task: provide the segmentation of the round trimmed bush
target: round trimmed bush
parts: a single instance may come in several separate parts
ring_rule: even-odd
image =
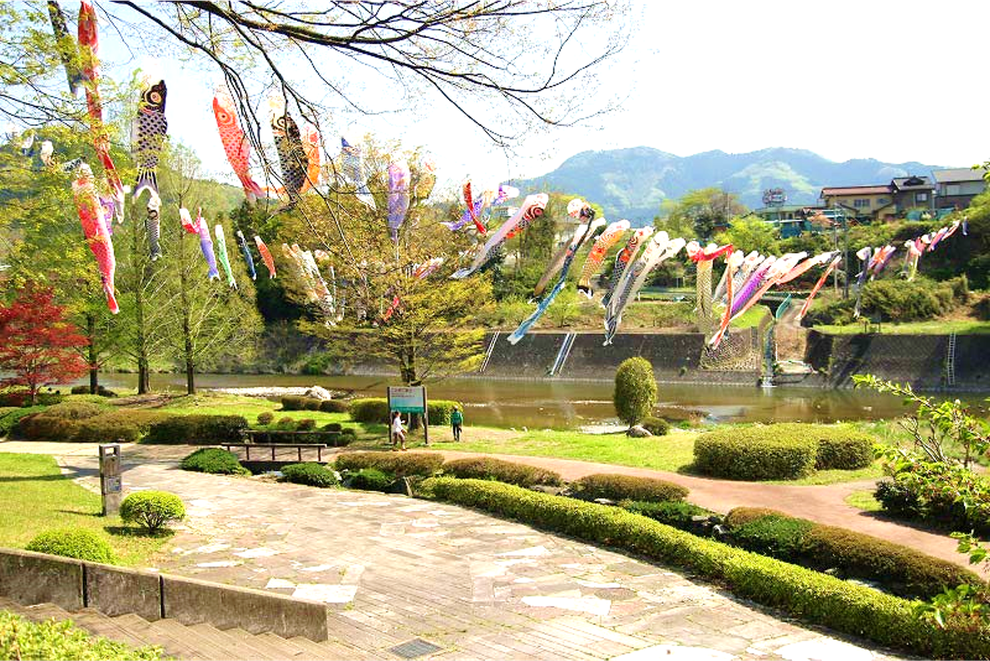
[[[648,417],[656,404],[657,400],[657,386],[651,363],[640,356],[624,360],[619,366],[615,376],[615,386],[613,396],[613,401],[618,418],[623,422],[631,426]]]
[[[258,414],[257,419],[258,424],[266,426],[272,423],[274,416],[272,412],[265,412]]]
[[[227,474],[250,475],[250,471],[242,466],[236,456],[231,452],[218,448],[201,448],[186,456],[179,466],[184,470],[214,474]]]
[[[811,474],[815,467],[817,448],[816,443],[806,438],[795,438],[767,432],[764,427],[752,427],[717,430],[699,435],[695,441],[694,447],[695,469],[707,475],[731,479],[752,480],[795,479]]]
[[[683,500],[689,493],[688,488],[660,479],[617,474],[593,474],[581,478],[571,484],[578,498],[585,500],[607,499],[616,502],[625,500],[654,502]]]
[[[303,396],[286,396],[281,398],[282,410],[291,411],[304,410],[307,398]]]
[[[816,469],[856,469],[868,467],[874,461],[874,439],[868,435],[846,427],[826,427],[817,429],[816,439],[818,443],[818,449],[816,457]]]
[[[389,414],[387,400],[384,398],[366,398],[364,399],[356,399],[351,401],[349,412],[352,420],[356,422],[369,423],[376,423],[387,424],[389,421]]]
[[[323,400],[315,398],[306,398],[304,402],[304,409],[311,411],[319,411],[321,404]]]
[[[296,421],[292,418],[287,416],[278,420],[276,424],[277,429],[287,431],[294,431],[296,428]]]
[[[344,400],[334,399],[322,400],[319,406],[319,411],[330,413],[346,413],[350,408],[350,403]]]
[[[540,485],[558,486],[563,483],[561,477],[558,473],[529,465],[507,461],[489,457],[476,457],[450,461],[443,464],[443,472],[460,478],[490,479],[525,487]]]
[[[302,419],[297,422],[296,427],[296,431],[310,431],[315,430],[316,426],[316,421],[313,419]]]
[[[659,418],[650,416],[643,419],[639,424],[654,436],[663,436],[668,434],[670,426],[666,420]]]
[[[105,412],[107,409],[106,405],[82,401],[66,401],[51,406],[44,411],[42,415],[47,418],[70,420],[79,420],[91,418]]]
[[[394,482],[396,478],[392,475],[375,468],[364,468],[349,476],[346,486],[355,489],[381,491],[385,491],[389,489]]]
[[[342,427],[341,423],[335,422],[325,424],[322,429],[325,431],[335,432],[339,432],[343,431],[343,427]]]
[[[113,564],[115,560],[112,548],[106,540],[95,532],[81,528],[64,528],[45,531],[35,536],[27,546],[26,550],[82,560],[107,564]]]
[[[443,456],[435,453],[417,452],[407,453],[383,452],[352,452],[339,455],[336,460],[336,466],[338,470],[348,470],[353,472],[368,468],[374,468],[398,477],[415,476],[430,477],[439,471],[443,462]]]
[[[121,504],[120,513],[122,520],[129,523],[137,523],[152,532],[156,532],[165,528],[170,522],[184,519],[186,514],[183,502],[177,495],[163,491],[140,491],[128,495]]]
[[[325,488],[337,485],[338,481],[334,472],[321,464],[315,463],[298,463],[285,466],[281,470],[284,479],[289,482],[311,486]]]

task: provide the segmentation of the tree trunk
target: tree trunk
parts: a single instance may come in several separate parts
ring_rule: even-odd
[[[89,341],[88,353],[89,371],[89,386],[90,394],[94,395],[98,394],[99,390],[98,361],[98,353],[95,345],[96,327],[96,320],[94,314],[88,314],[86,318],[87,320],[87,334]]]
[[[188,278],[185,260],[185,237],[180,229],[180,271],[180,297],[182,313],[183,353],[186,374],[187,394],[192,395],[196,393],[194,371],[194,354],[187,294],[187,282]]]

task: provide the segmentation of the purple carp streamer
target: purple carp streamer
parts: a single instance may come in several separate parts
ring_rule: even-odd
[[[228,257],[224,231],[222,225],[216,224],[214,229],[214,233],[216,238],[216,249],[220,263],[223,268],[228,280],[228,286],[232,289],[238,289],[237,284],[233,274],[230,262]]]
[[[388,171],[389,190],[388,199],[388,225],[391,238],[398,243],[399,230],[407,217],[410,201],[409,189],[410,181],[410,170],[407,161],[401,160],[389,164]]]
[[[492,233],[469,267],[462,268],[450,276],[454,279],[461,279],[467,277],[475,272],[491,260],[495,253],[506,241],[525,229],[534,220],[542,216],[549,201],[549,196],[544,193],[528,195],[515,214],[501,226],[496,232]]]
[[[209,228],[205,220],[201,214],[201,209],[198,209],[196,223],[196,227],[199,237],[201,250],[208,267],[208,280],[220,280],[213,248],[213,243],[210,234]]]
[[[345,183],[354,187],[357,199],[372,210],[377,210],[375,201],[367,186],[367,176],[360,147],[352,145],[342,136],[341,141],[342,151],[341,155],[342,167],[342,173]]]
[[[598,272],[608,251],[621,239],[630,226],[629,221],[623,219],[609,224],[595,242],[585,262],[577,284],[577,290],[589,298],[593,298],[593,291],[591,287],[591,280]]]
[[[237,239],[243,255],[249,275],[252,280],[256,280],[257,276],[253,257],[246,239],[243,233],[239,229],[236,232]]]

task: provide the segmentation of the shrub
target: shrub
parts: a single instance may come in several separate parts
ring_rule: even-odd
[[[350,416],[353,421],[363,423],[376,423],[387,424],[389,421],[389,414],[387,400],[383,398],[352,399],[350,406]]]
[[[163,491],[148,491],[136,492],[129,495],[121,502],[120,517],[126,522],[139,524],[152,532],[156,532],[166,527],[169,522],[185,519],[185,510],[183,502],[177,495]]]
[[[98,385],[96,394],[94,395],[103,398],[112,398],[117,397],[117,394],[101,385]],[[72,387],[70,393],[73,395],[90,395],[90,388],[87,384],[78,386]]]
[[[35,536],[25,548],[30,551],[107,564],[114,564],[115,560],[112,549],[108,542],[98,534],[90,530],[82,528],[64,528],[45,531]]]
[[[389,489],[396,479],[393,475],[382,471],[376,468],[363,468],[348,477],[347,485],[351,488],[364,490],[385,491]]]
[[[323,430],[327,431],[336,432],[341,432],[343,429],[341,423],[335,422],[331,422],[324,425]]]
[[[79,422],[76,428],[75,441],[80,442],[113,442],[117,441],[134,442],[149,431],[152,425],[170,418],[170,414],[159,411],[145,410],[116,410]]]
[[[976,587],[987,586],[979,576],[957,564],[927,555],[916,550],[865,534],[837,527],[827,526],[765,508],[736,508],[727,515],[725,522],[732,542],[746,549],[818,569],[838,569],[844,576],[861,578],[879,583],[886,589],[901,596],[928,598],[936,596],[946,588],[966,584]]]
[[[562,484],[561,476],[555,472],[533,466],[487,457],[479,457],[455,460],[444,463],[442,467],[444,474],[450,474],[459,478],[471,478],[495,480],[524,487],[531,487],[537,485],[544,485],[557,486]]]
[[[329,400],[321,400],[319,407],[320,411],[328,413],[345,413],[350,409],[350,405],[347,401],[335,399]]]
[[[257,424],[265,426],[271,424],[274,419],[274,416],[272,412],[264,412],[257,415]]]
[[[695,469],[704,474],[731,479],[751,480],[796,479],[809,474],[814,470],[817,451],[815,443],[807,438],[797,438],[768,431],[769,427],[755,426],[746,428],[728,428],[705,433],[698,436],[694,446]]]
[[[296,421],[292,418],[287,416],[279,419],[276,425],[277,429],[284,431],[294,431],[296,428]]]
[[[352,428],[346,428],[341,430],[340,434],[334,440],[335,445],[342,447],[354,442],[357,440],[357,432]]]
[[[250,471],[242,466],[236,456],[231,452],[218,448],[201,448],[186,456],[179,466],[184,470],[214,474],[227,474],[250,475]]]
[[[907,518],[921,517],[922,507],[919,496],[911,490],[905,482],[898,482],[892,479],[878,481],[874,494],[875,499],[880,502],[883,509],[890,514]]]
[[[428,416],[430,425],[443,425],[450,424],[450,419],[454,408],[460,408],[463,412],[463,405],[459,402],[448,400],[428,400]]]
[[[137,648],[131,648],[124,644],[99,637],[92,636],[85,631],[74,627],[70,620],[56,621],[32,622],[7,611],[0,610],[0,659],[72,659],[80,661],[98,661],[106,659],[127,659],[137,661],[158,661],[163,658],[160,648],[148,646]]]
[[[338,482],[334,472],[321,464],[315,463],[299,463],[287,465],[280,470],[285,480],[289,482],[323,488],[335,486]]]
[[[963,532],[975,531],[990,532],[990,479],[960,465],[927,461],[913,454],[909,459],[902,461],[893,467],[893,484],[887,481],[880,482],[874,496],[889,513],[916,518]]]
[[[616,502],[626,500],[654,502],[683,500],[689,493],[688,489],[679,485],[659,479],[618,474],[593,474],[581,478],[570,485],[576,492],[577,497],[585,500],[608,499]]]
[[[25,390],[14,390],[0,393],[0,406],[5,407],[26,407],[31,406],[30,401],[30,394]],[[48,406],[56,404],[62,401],[63,397],[59,394],[38,392],[36,396],[35,406]]]
[[[306,398],[304,402],[304,409],[312,411],[320,411],[320,406],[323,400],[315,398]]]
[[[336,460],[336,465],[339,470],[357,471],[366,468],[375,468],[398,477],[415,476],[432,476],[440,470],[443,460],[442,455],[431,453],[408,453],[378,452],[353,452],[339,455]]]
[[[948,312],[955,308],[957,304],[967,302],[969,295],[968,285],[962,277],[939,283],[923,277],[908,282],[894,279],[876,280],[863,285],[861,308],[870,316],[880,316],[883,320],[916,321],[932,319]]]
[[[174,415],[151,426],[144,440],[145,443],[168,444],[212,444],[241,441],[241,432],[249,427],[247,421],[243,416],[229,415]]]
[[[36,406],[32,407],[4,407],[10,409],[0,417],[0,436],[13,435],[21,419],[41,412],[47,407],[43,406]]]
[[[648,416],[656,404],[657,400],[657,385],[655,380],[651,363],[640,357],[634,357],[625,360],[620,364],[615,376],[615,387],[613,395],[613,400],[617,416],[623,422],[631,426],[636,424]]]
[[[66,401],[48,407],[41,415],[46,418],[70,420],[81,420],[94,417],[107,411],[107,406],[89,402],[73,401]]]
[[[874,444],[874,439],[863,433],[848,428],[838,427],[822,427],[816,437],[818,444],[816,459],[816,469],[856,469],[868,467],[874,460],[873,448]]]
[[[296,427],[296,431],[313,431],[316,427],[316,421],[313,419],[302,419],[297,422]]]
[[[281,398],[282,410],[289,411],[297,411],[305,409],[306,397],[302,396],[285,396]]]
[[[943,658],[983,658],[990,654],[990,629],[984,627],[975,631],[958,629],[950,621],[944,630],[931,621],[916,619],[912,602],[831,576],[738,549],[716,541],[704,539],[623,510],[527,490],[514,486],[489,481],[434,478],[421,484],[420,492],[433,498],[479,509],[586,541],[616,547],[668,565],[674,565],[724,586],[738,596],[780,610],[806,621],[921,655]]]
[[[16,426],[16,436],[33,441],[72,441],[75,435],[77,426],[76,422],[70,419],[52,418],[44,416],[44,411],[32,415],[21,417]]]
[[[640,425],[654,436],[663,436],[669,433],[669,424],[665,419],[649,416],[640,421]]]
[[[670,501],[652,502],[627,500],[620,503],[622,508],[634,513],[639,514],[682,530],[694,531],[698,528],[695,517],[702,517],[709,518],[716,515],[710,511],[685,501]]]

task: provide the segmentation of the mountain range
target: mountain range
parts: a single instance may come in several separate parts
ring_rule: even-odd
[[[609,218],[628,218],[635,225],[647,224],[658,214],[663,200],[677,198],[690,190],[714,186],[735,194],[750,208],[761,208],[763,190],[782,187],[787,196],[788,204],[811,204],[816,202],[822,187],[888,183],[892,178],[911,175],[928,175],[934,167],[917,162],[888,163],[873,159],[854,159],[838,163],[807,150],[786,148],[771,148],[740,154],[730,154],[717,150],[682,157],[646,146],[602,151],[585,151],[570,157],[554,171],[518,183],[523,190],[547,189],[579,195],[602,205]]]

